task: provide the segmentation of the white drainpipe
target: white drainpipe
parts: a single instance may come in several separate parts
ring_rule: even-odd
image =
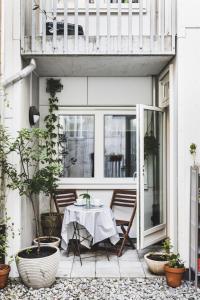
[[[6,79],[2,81],[2,86],[4,89],[11,85],[15,84],[17,82],[26,77],[36,69],[36,64],[35,59],[31,59],[30,64],[23,69],[18,72],[14,75],[9,78]]]
[[[23,69],[18,72],[14,75],[6,79],[1,81],[0,94],[1,113],[0,120],[1,118],[1,123],[3,123],[4,113],[4,104],[5,94],[5,90],[7,87],[12,85],[24,78],[26,77],[33,72],[36,68],[36,63],[35,59],[31,59],[30,64]]]

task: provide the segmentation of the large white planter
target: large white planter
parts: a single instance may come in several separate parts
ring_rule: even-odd
[[[36,288],[34,289],[50,287],[54,282],[57,271],[60,258],[60,250],[56,247],[49,247],[51,248],[55,248],[56,252],[48,256],[40,258],[23,258],[18,256],[18,253],[16,256],[16,262],[19,274],[24,284],[29,287]],[[27,247],[28,252],[32,249],[37,247],[38,246]],[[27,249],[22,249],[19,253],[24,250],[26,250]]]
[[[52,236],[50,237],[56,239],[56,240],[55,242],[47,243],[42,242],[42,239],[47,238],[48,238],[47,236],[43,236],[39,238],[41,239],[40,241],[40,245],[43,246],[52,246],[59,247],[60,242],[60,238]],[[38,240],[37,238],[33,240],[35,246],[36,245],[37,247],[38,243]]]
[[[164,275],[164,268],[165,264],[169,263],[167,262],[169,261],[158,261],[150,259],[147,257],[151,254],[163,254],[161,253],[155,252],[157,253],[147,253],[145,256],[144,254],[144,258],[150,271],[155,274],[160,275]]]

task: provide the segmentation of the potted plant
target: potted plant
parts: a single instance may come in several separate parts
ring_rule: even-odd
[[[90,208],[91,206],[91,197],[88,193],[84,193],[79,195],[82,196],[83,200],[84,199],[86,203],[86,208]]]
[[[164,267],[168,262],[170,258],[170,250],[172,247],[171,242],[170,244],[170,239],[167,238],[163,243],[162,246],[163,251],[161,252],[153,252],[147,253],[144,257],[145,260],[150,271],[155,274],[159,275],[163,275],[164,273]]]
[[[189,148],[190,152],[191,156],[192,154],[193,160],[193,164],[195,167],[195,163],[196,155],[197,145],[193,143],[190,145],[190,150]]]
[[[180,286],[185,272],[185,267],[183,261],[180,260],[180,256],[178,252],[178,254],[173,253],[170,255],[170,259],[168,263],[166,264],[164,268],[166,277],[167,284],[171,287],[175,288]]]
[[[40,243],[40,231],[39,220],[36,208],[37,199],[40,193],[45,191],[46,179],[46,175],[50,168],[57,170],[57,166],[52,163],[51,165],[47,164],[48,156],[46,144],[48,136],[48,131],[37,128],[29,130],[27,129],[22,129],[10,147],[10,151],[15,153],[19,156],[21,164],[21,168],[17,168],[16,171],[11,174],[11,182],[8,186],[13,189],[18,189],[21,196],[25,196],[30,200],[32,207],[34,216],[35,224],[36,238],[38,238],[38,245],[29,247],[18,252],[16,256],[16,262],[19,274],[24,284],[30,287],[37,288],[48,287],[52,285],[55,280],[55,277],[59,262],[60,252],[58,248],[53,246],[42,246]]]

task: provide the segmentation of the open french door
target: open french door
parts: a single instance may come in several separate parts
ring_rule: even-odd
[[[139,235],[138,248],[142,249],[155,243],[165,238],[166,236],[166,174],[165,143],[165,114],[162,109],[155,107],[141,105],[137,105],[137,112],[137,170],[138,178],[137,182],[138,188],[138,223]]]

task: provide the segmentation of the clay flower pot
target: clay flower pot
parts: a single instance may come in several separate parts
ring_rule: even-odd
[[[170,267],[166,264],[164,268],[166,277],[166,279],[168,286],[175,288],[180,286],[182,281],[184,272],[185,272],[185,268],[172,268]]]
[[[6,287],[8,282],[8,278],[10,271],[10,266],[5,264],[0,264],[0,288],[2,289]]]

